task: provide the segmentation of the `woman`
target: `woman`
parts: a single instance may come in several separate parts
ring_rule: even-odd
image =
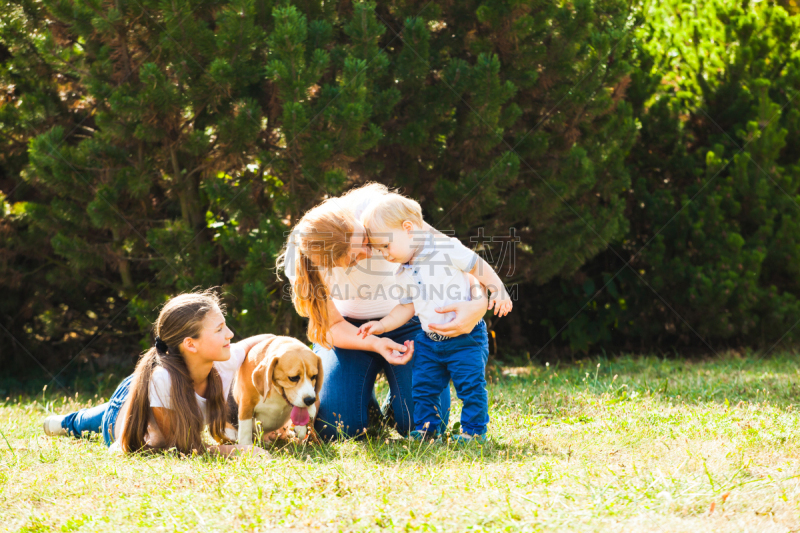
[[[349,437],[361,435],[367,430],[369,405],[374,403],[374,384],[379,371],[384,370],[390,387],[391,405],[399,433],[406,436],[414,427],[411,388],[413,338],[422,330],[416,318],[389,333],[362,339],[356,334],[360,325],[387,315],[398,302],[393,292],[395,266],[378,255],[373,256],[360,217],[370,202],[389,192],[384,185],[369,184],[337,198],[331,198],[307,212],[295,226],[278,261],[278,269],[284,271],[292,285],[292,299],[298,314],[309,318],[308,337],[314,344],[314,351],[322,358],[325,378],[320,395],[320,408],[315,429],[324,438],[331,439],[338,435]],[[459,303],[437,310],[442,313],[455,312],[456,316],[450,323],[430,327],[442,335],[453,336],[470,332],[487,311],[486,295],[482,294],[472,301]],[[443,406],[450,406],[449,388],[445,388],[440,399]],[[441,415],[443,426],[447,424],[449,411]]]
[[[241,451],[264,452],[260,448],[227,444],[207,447],[203,441],[202,435],[205,425],[217,443],[235,439],[235,432],[226,434],[226,399],[234,376],[249,350],[266,336],[255,336],[235,344],[230,343],[233,334],[226,324],[218,296],[211,290],[198,293],[183,294],[169,300],[162,309],[154,327],[156,335],[155,346],[142,355],[133,374],[122,382],[107,403],[65,415],[48,417],[43,424],[47,435],[71,435],[79,438],[84,432],[101,432],[107,446],[129,453],[146,450],[175,448],[185,454],[209,452],[226,455]]]

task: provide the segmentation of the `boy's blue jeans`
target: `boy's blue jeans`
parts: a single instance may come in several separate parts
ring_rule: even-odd
[[[68,414],[62,422],[62,427],[75,437],[81,437],[84,432],[97,433],[102,433],[106,446],[110,446],[113,442],[114,426],[120,410],[130,393],[130,386],[133,376],[129,376],[121,383],[107,402],[101,405],[81,410]]]
[[[412,372],[417,360],[417,346],[415,342],[415,355],[406,365],[391,365],[379,354],[369,351],[335,348],[331,350],[315,344],[313,350],[322,358],[324,377],[320,398],[320,407],[315,423],[315,430],[325,441],[340,437],[362,437],[368,425],[368,406],[375,403],[374,388],[378,372],[384,369],[390,389],[389,394],[397,431],[402,435],[407,435],[415,426],[414,417],[415,409],[412,394]],[[388,337],[401,344],[407,340],[413,340],[422,329],[416,316],[404,325],[378,337]],[[450,403],[450,392],[448,388],[439,391],[438,401],[444,406],[442,419],[445,428],[448,420]],[[357,327],[368,320],[345,319]]]
[[[415,364],[413,370],[413,398],[415,407],[414,418],[417,431],[436,431],[440,424],[442,408],[439,398],[443,389],[449,388],[449,381],[452,380],[458,396],[462,401],[461,427],[463,432],[472,435],[484,435],[489,421],[488,410],[488,395],[486,390],[485,371],[488,358],[488,336],[485,322],[481,320],[470,333],[439,341],[432,340],[422,331],[415,340]]]

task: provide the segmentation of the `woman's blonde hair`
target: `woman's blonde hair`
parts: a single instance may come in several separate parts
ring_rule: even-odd
[[[422,210],[418,202],[396,193],[388,193],[369,206],[362,215],[362,221],[368,234],[387,231],[400,228],[405,221],[409,221],[419,227],[423,226]]]
[[[197,401],[188,367],[180,351],[180,347],[186,337],[198,338],[202,331],[203,321],[207,314],[215,309],[224,310],[218,296],[213,290],[178,295],[170,300],[162,308],[154,327],[154,332],[168,347],[164,353],[153,346],[143,354],[137,364],[131,386],[130,410],[120,439],[121,448],[127,452],[134,452],[144,449],[150,416],[149,386],[154,370],[160,366],[166,369],[171,380],[170,408],[166,410],[168,423],[166,428],[160,428],[167,440],[167,447],[175,447],[178,451],[188,454],[194,451],[203,452],[205,448],[202,438],[204,418]],[[220,443],[227,440],[224,435],[226,419],[226,400],[223,396],[222,380],[213,366],[207,378],[206,390],[208,423],[211,436]]]
[[[339,265],[343,257],[349,255],[354,228],[356,206],[372,197],[388,194],[387,186],[376,183],[370,183],[335,198],[329,198],[307,212],[295,225],[283,250],[276,262],[277,269],[285,271],[292,281],[292,300],[297,313],[309,319],[307,334],[311,341],[330,349],[332,345],[328,337],[329,323],[327,304],[330,296],[327,285],[322,275],[323,271]]]

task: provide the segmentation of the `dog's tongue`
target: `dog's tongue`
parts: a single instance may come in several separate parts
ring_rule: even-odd
[[[309,414],[307,408],[302,408],[294,406],[292,410],[290,415],[293,425],[298,426],[306,426],[309,422]]]

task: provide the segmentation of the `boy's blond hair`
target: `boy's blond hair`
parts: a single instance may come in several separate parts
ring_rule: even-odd
[[[424,225],[420,203],[396,193],[387,193],[378,200],[371,203],[362,215],[362,221],[368,233],[382,232],[402,227],[403,221],[409,221],[420,227]]]

